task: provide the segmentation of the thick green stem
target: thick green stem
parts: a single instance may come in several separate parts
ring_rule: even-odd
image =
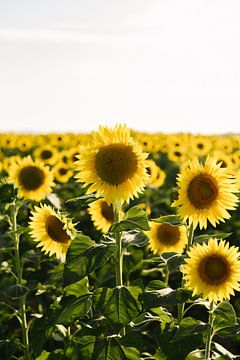
[[[19,245],[19,239],[20,241],[19,235],[17,232],[17,211],[16,204],[17,203],[13,202],[10,209],[11,211],[11,217],[12,231],[14,243],[15,255],[15,263],[17,279],[17,283],[22,286],[22,272],[23,274],[22,266],[20,258]],[[28,327],[26,315],[26,296],[24,296],[20,298],[20,313],[22,332],[23,341],[24,349],[24,359],[26,360],[30,360],[29,345],[28,331]]]
[[[164,279],[165,285],[168,285],[169,280],[169,276],[170,274],[167,266],[166,264],[165,271],[165,275]]]
[[[213,316],[214,302],[211,302],[210,305],[209,313],[209,317],[208,324],[210,325],[207,334],[207,340],[206,345],[205,358],[206,360],[210,360],[211,358],[211,346],[213,334]]]
[[[116,232],[115,235],[117,248],[116,259],[116,286],[122,286],[123,284],[123,256],[121,232]],[[120,221],[120,216],[121,206],[123,206],[119,203],[115,203],[114,205],[113,203],[114,217],[114,221],[115,223]],[[123,327],[120,333],[124,337],[126,333],[126,329],[124,328]]]
[[[194,229],[194,227],[192,223],[189,227],[188,232],[188,240],[187,247],[187,251],[189,250],[193,243]]]

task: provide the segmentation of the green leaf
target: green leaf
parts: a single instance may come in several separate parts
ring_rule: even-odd
[[[129,246],[143,247],[147,245],[149,240],[149,239],[142,231],[138,231],[134,230],[135,231],[123,232],[122,237],[122,245],[125,249],[126,248]]]
[[[174,290],[168,287],[160,290],[150,291],[146,291],[143,295],[143,300],[145,309],[149,309],[159,307],[157,306],[162,306],[164,307],[177,305],[177,304],[185,302],[191,298],[191,291],[190,291],[186,289],[181,289]]]
[[[87,236],[81,235],[76,238],[71,244],[67,253],[66,262],[64,268],[63,281],[65,286],[69,285],[76,282],[80,280],[92,272],[101,267],[114,255],[117,249],[116,244],[97,244],[93,241]]]
[[[86,296],[82,296],[80,299],[74,300],[76,299],[70,301],[66,304],[63,305],[60,313],[56,321],[56,323],[70,323],[76,318],[80,319],[86,315],[89,311],[91,307],[91,300],[89,296],[90,295],[84,295]]]
[[[205,359],[205,348],[204,350],[197,349],[193,351],[187,355],[186,360],[194,360]]]
[[[136,333],[130,333],[119,339],[119,342],[126,356],[127,360],[139,360],[141,356],[140,356],[142,348],[142,340],[141,336]]]
[[[159,223],[166,223],[177,226],[185,225],[186,223],[182,221],[180,217],[176,215],[165,215],[167,216],[162,216],[157,218],[151,219],[151,221]]]
[[[71,358],[73,360],[86,359],[92,359],[92,355],[94,350],[94,346],[96,341],[96,337],[92,335],[85,335],[80,338],[76,338],[75,340],[76,342]]]
[[[89,278],[85,277],[84,278],[75,283],[74,283],[70,285],[65,288],[66,295],[73,295],[77,297],[82,297],[80,296],[85,295],[89,293],[88,287],[89,287],[88,279]]]
[[[233,307],[229,302],[225,301],[217,305],[216,310],[215,308],[214,313],[213,330],[215,334],[219,332],[221,330],[227,327],[234,326],[232,325],[237,325],[237,321],[236,314]]]
[[[204,323],[200,321],[190,317],[185,317],[181,322],[179,326],[179,328],[175,335],[171,341],[172,342],[174,342],[182,340],[182,339],[187,337],[191,337],[194,335],[201,334],[205,333],[210,326],[209,324]]]
[[[112,338],[105,339],[100,341],[97,345],[94,352],[91,360],[127,360],[126,356],[121,346],[117,340],[117,339],[112,337]]]
[[[10,285],[9,287],[5,289],[3,293],[6,294],[4,295],[13,299],[17,299],[22,297],[26,295],[29,291],[29,288],[23,285],[19,284],[13,284],[15,285]]]
[[[132,326],[133,331],[140,332],[141,332],[153,325],[153,323],[159,323],[163,320],[158,316],[154,316],[150,313],[149,312],[141,314],[134,319],[130,324],[131,328]]]
[[[219,233],[217,234],[207,234],[199,235],[195,237],[194,238],[194,243],[200,243],[207,242],[209,239],[210,238],[225,239],[232,235],[232,233]]]
[[[138,229],[143,230],[149,230],[150,228],[148,223],[148,219],[145,211],[137,206],[134,206],[128,210],[125,216],[124,220],[121,221],[114,224],[110,227],[109,232],[118,232],[134,230]]]
[[[135,298],[131,293],[127,287],[123,286],[119,286],[114,288],[101,288],[94,290],[93,305],[96,311],[103,315],[109,320],[118,328],[120,328],[127,325],[130,321],[136,317],[140,310],[138,302]]]
[[[169,272],[171,273],[177,270],[179,270],[180,265],[182,265],[183,264],[186,257],[185,255],[180,254],[172,252],[168,252],[170,253],[164,253],[162,256],[166,262],[168,267]]]
[[[157,291],[168,287],[163,281],[159,280],[154,280],[150,281],[147,285],[146,290],[149,291],[155,291],[155,290]]]
[[[86,195],[82,195],[74,198],[68,199],[64,202],[66,203],[70,203],[86,200],[94,200],[92,201],[99,199],[99,196],[97,196],[94,194],[84,194]]]

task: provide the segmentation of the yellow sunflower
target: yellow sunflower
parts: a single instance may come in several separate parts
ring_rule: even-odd
[[[53,169],[54,176],[56,180],[62,183],[67,183],[69,180],[73,175],[73,171],[74,170],[70,169],[69,165],[64,163],[65,162],[59,162]]]
[[[104,195],[105,199],[107,203],[124,202],[129,202],[131,197],[138,196],[138,193],[143,192],[145,184],[148,179],[145,162],[147,154],[142,152],[141,146],[133,140],[127,127],[120,125],[116,125],[112,131],[105,126],[100,126],[98,132],[92,132],[92,142],[87,146],[82,148],[76,164],[76,169],[78,172],[76,176],[79,182],[83,182],[85,186],[92,184],[88,189],[87,193],[97,192],[98,196]]]
[[[185,260],[185,264],[183,266],[183,273],[186,287],[187,287],[193,290],[193,295],[198,295],[202,294],[202,298],[211,301],[221,301],[225,299],[229,299],[230,295],[234,295],[234,290],[240,291],[239,280],[240,282],[240,264],[238,248],[234,246],[229,247],[229,243],[222,240],[218,241],[214,238],[210,238],[207,244],[202,244],[204,245],[197,244],[192,247],[188,253],[189,257]]]
[[[34,151],[34,158],[39,160],[45,164],[52,165],[56,164],[58,157],[58,153],[59,155],[57,148],[51,145],[45,145],[43,146],[38,146]]]
[[[185,226],[178,226],[172,225],[168,223],[159,223],[151,221],[150,224],[150,230],[145,232],[149,239],[149,247],[154,253],[159,254],[166,252],[171,252],[182,253],[184,249],[187,242],[187,231]]]
[[[178,195],[178,199],[174,201],[173,206],[178,206],[178,213],[181,218],[185,220],[189,219],[189,224],[193,224],[194,227],[207,228],[207,219],[215,227],[218,222],[230,218],[230,213],[226,210],[232,210],[236,209],[238,199],[234,192],[238,192],[236,181],[232,176],[228,174],[227,169],[221,167],[221,163],[217,164],[217,159],[214,159],[208,156],[204,165],[197,160],[189,162],[189,165],[184,172],[178,175],[178,184],[179,188]]]
[[[147,172],[149,176],[147,183],[147,184],[151,185],[157,177],[158,173],[158,167],[155,162],[154,160],[148,159],[149,160],[145,160],[146,168]]]
[[[19,195],[24,198],[37,201],[40,201],[45,198],[47,194],[51,193],[52,189],[54,185],[53,179],[53,175],[49,168],[45,166],[39,161],[33,161],[30,156],[15,161],[9,170],[9,178],[11,182],[15,183],[16,186],[19,187]]]
[[[104,199],[99,199],[89,204],[88,211],[94,224],[96,228],[104,233],[108,233],[109,228],[114,222],[114,217],[113,206],[112,204],[108,204]],[[122,213],[121,216],[122,218]]]
[[[70,244],[74,237],[75,233],[74,226],[70,220],[64,215],[59,213],[56,213],[54,209],[47,205],[42,205],[39,207],[35,206],[34,211],[32,211],[29,224],[31,237],[32,237],[34,241],[38,242],[37,247],[42,247],[41,251],[43,251],[47,254],[51,255],[55,254],[59,260],[64,261],[66,256],[67,251]]]

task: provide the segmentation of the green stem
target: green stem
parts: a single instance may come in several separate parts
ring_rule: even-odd
[[[206,360],[210,360],[211,358],[211,346],[213,334],[213,316],[214,302],[211,302],[210,305],[209,314],[209,318],[208,323],[210,326],[207,333],[207,340],[206,345],[205,358]]]
[[[194,228],[193,224],[191,224],[188,229],[188,239],[186,251],[190,251],[189,250],[193,243],[194,232]],[[180,303],[182,304],[178,304],[178,323],[179,325],[184,316],[185,310],[185,303]],[[184,282],[182,279],[182,287],[184,287]]]
[[[189,250],[193,243],[194,229],[194,227],[192,223],[191,224],[189,227],[188,232],[188,240],[187,247],[187,251]]]
[[[115,235],[117,248],[116,257],[116,286],[122,286],[123,284],[123,259],[122,240],[122,236],[121,232],[116,232]],[[120,221],[120,216],[121,206],[123,206],[119,203],[114,203],[116,204],[113,204],[114,217],[114,221],[115,223]],[[122,328],[121,332],[119,333],[123,336],[125,336],[126,332],[126,328]]]
[[[123,275],[122,277],[123,261],[122,245],[121,236],[121,232],[117,232],[116,234],[115,232],[116,246],[117,244],[116,263],[116,286],[122,286],[123,284]],[[120,214],[121,208],[118,203],[113,205],[114,213],[114,221],[115,223],[120,221]]]
[[[10,205],[11,216],[12,232],[14,241],[15,259],[15,263],[17,279],[17,283],[22,286],[22,272],[23,274],[22,266],[20,258],[19,245],[20,237],[19,239],[19,235],[17,232],[17,215],[18,211],[16,207],[16,203],[14,202]],[[22,296],[20,300],[20,311],[21,323],[23,340],[24,350],[24,359],[26,360],[30,360],[29,345],[28,331],[28,327],[26,315],[26,296]]]
[[[169,279],[169,274],[170,276],[169,271],[167,266],[166,264],[165,271],[165,278],[164,279],[165,285],[168,285]]]

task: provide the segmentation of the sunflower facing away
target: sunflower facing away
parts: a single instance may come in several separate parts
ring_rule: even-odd
[[[45,166],[40,162],[36,160],[32,160],[30,156],[20,159],[14,163],[12,165],[9,171],[9,178],[11,182],[15,183],[16,186],[19,187],[19,195],[24,198],[37,201],[40,201],[46,197],[46,195],[52,192],[52,187],[54,186],[53,177],[52,173],[47,166]]]
[[[47,205],[42,205],[39,207],[35,206],[34,210],[30,219],[29,225],[30,229],[30,233],[34,241],[38,242],[37,247],[42,247],[42,251],[51,255],[55,254],[59,260],[64,261],[65,259],[68,248],[74,236],[74,226],[71,221],[64,214],[56,213],[54,209]]]
[[[88,211],[91,216],[91,218],[97,230],[101,230],[103,233],[107,233],[109,229],[109,228],[114,222],[114,217],[113,206],[112,204],[108,204],[104,199],[99,199],[89,204]]]
[[[234,246],[229,247],[229,243],[222,240],[218,241],[214,238],[210,238],[207,244],[202,244],[204,245],[197,244],[191,248],[188,254],[189,257],[185,260],[185,264],[183,266],[183,271],[186,287],[187,287],[193,290],[193,295],[202,295],[202,298],[211,301],[221,301],[225,299],[229,299],[230,295],[234,295],[234,290],[240,290],[239,282],[240,280],[240,264],[238,248]]]
[[[219,221],[223,221],[230,218],[230,213],[226,210],[232,210],[236,209],[238,200],[237,196],[233,193],[238,192],[236,184],[236,180],[227,172],[226,168],[222,168],[220,163],[217,163],[217,160],[208,156],[204,165],[198,162],[198,160],[190,161],[184,172],[178,175],[178,184],[179,188],[178,195],[178,199],[173,204],[173,206],[178,206],[178,215],[185,220],[189,219],[189,223],[195,227],[199,224],[200,229],[207,228],[207,219],[214,227]]]
[[[185,226],[175,226],[168,223],[158,223],[151,221],[150,224],[150,230],[145,232],[149,239],[149,246],[152,251],[156,254],[160,254],[166,252],[173,252],[182,253],[184,249],[187,242],[187,231]]]
[[[85,186],[92,184],[88,189],[88,193],[96,192],[98,196],[104,195],[105,199],[107,203],[124,202],[129,202],[130,198],[133,198],[143,191],[148,178],[145,162],[147,154],[142,152],[141,146],[133,140],[126,125],[116,125],[112,131],[105,126],[100,126],[98,132],[92,132],[92,143],[82,149],[80,154],[76,163],[76,169],[78,172],[76,176],[79,182],[83,182]]]

